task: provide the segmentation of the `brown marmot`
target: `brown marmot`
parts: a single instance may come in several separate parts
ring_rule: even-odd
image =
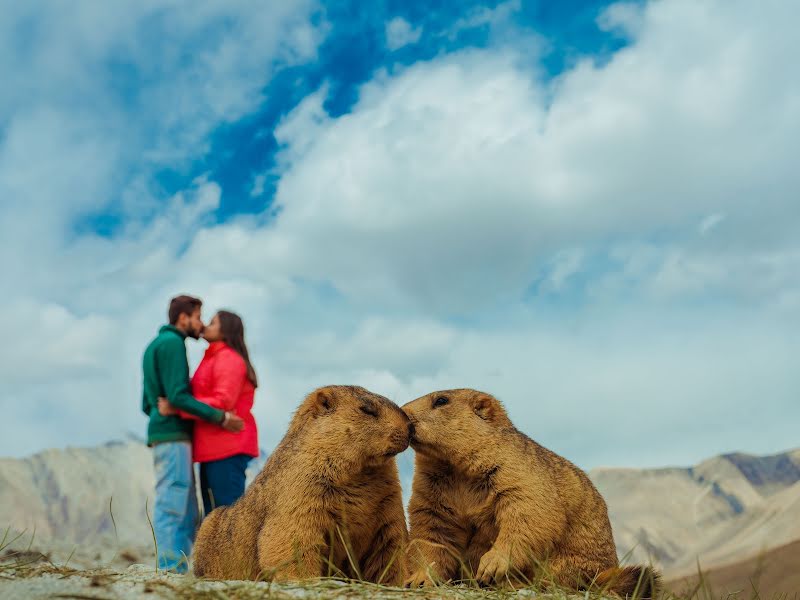
[[[198,533],[194,554],[194,573],[198,576],[220,579],[257,579],[296,580],[331,575],[387,584],[402,584],[405,574],[404,554],[408,536],[395,455],[409,447],[410,423],[404,412],[389,400],[360,387],[331,386],[318,389],[307,396],[295,413],[286,434],[259,474],[240,499],[232,505],[213,510],[204,521]]]
[[[402,406],[415,428],[410,443],[416,453],[414,478],[410,505],[409,578],[405,585],[416,587],[440,581],[475,579],[482,585],[540,580],[575,589],[599,588],[619,594],[652,597],[659,583],[659,575],[649,567],[619,567],[605,502],[585,473],[567,460],[534,442],[515,428],[500,402],[491,395],[469,389],[458,389],[431,393]]]

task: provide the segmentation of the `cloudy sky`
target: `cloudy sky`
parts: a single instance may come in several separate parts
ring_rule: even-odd
[[[499,396],[520,429],[584,467],[689,464],[716,453],[738,450],[765,454],[800,445],[800,71],[799,4],[788,0],[659,0],[621,3],[528,1],[440,3],[401,1],[144,1],[117,3],[0,0],[0,305],[6,339],[0,348],[0,456],[23,456],[47,447],[94,444],[146,431],[141,409],[141,352],[163,322],[169,297],[184,292],[203,297],[206,317],[222,306],[241,313],[261,380],[255,407],[264,448],[274,448],[300,398],[318,384],[360,384],[401,403],[434,389],[474,386]],[[188,343],[191,363],[200,361],[203,343]]]

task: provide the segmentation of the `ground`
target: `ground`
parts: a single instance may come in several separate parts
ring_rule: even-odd
[[[534,598],[541,600],[602,600],[599,595],[577,594],[556,590],[527,589],[515,590],[488,590],[465,586],[450,586],[421,590],[408,590],[333,579],[323,579],[293,584],[273,584],[266,582],[222,581],[199,580],[189,575],[180,575],[157,572],[154,565],[155,557],[152,548],[127,546],[115,551],[98,544],[77,546],[39,541],[33,547],[33,539],[9,537],[7,531],[6,540],[0,543],[0,600],[52,598],[83,600],[121,600],[144,598],[156,600],[245,600],[266,598],[314,600],[324,598],[347,599],[373,598],[415,600],[441,599],[466,600],[482,599],[495,600]],[[672,590],[689,591],[683,596],[692,600],[752,600],[769,597],[752,593],[752,586],[726,587],[726,591],[736,592],[721,594],[717,586],[711,591],[704,581],[692,581],[670,586]],[[658,600],[678,600],[672,594],[666,593]]]
[[[547,600],[569,600],[570,596],[562,593],[537,594],[534,590],[494,591],[456,587],[421,590],[407,590],[360,583],[351,583],[330,579],[321,579],[301,584],[277,584],[235,581],[227,582],[198,580],[190,576],[156,573],[152,566],[134,565],[121,572],[109,569],[83,570],[60,567],[46,563],[0,569],[0,599],[70,598],[80,600],[124,600],[145,598],[179,600],[199,599],[203,600],[298,599],[310,600],[326,598],[343,599],[375,598],[412,600],[449,599],[470,600],[474,599],[539,598]],[[584,596],[573,596],[576,600]]]

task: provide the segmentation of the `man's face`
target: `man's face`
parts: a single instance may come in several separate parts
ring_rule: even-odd
[[[204,327],[201,317],[201,308],[197,308],[191,315],[185,314],[181,314],[179,317],[177,326],[189,337],[198,340],[203,331]]]

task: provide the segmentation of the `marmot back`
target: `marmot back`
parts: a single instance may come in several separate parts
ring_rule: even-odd
[[[653,596],[660,576],[648,567],[619,567],[606,504],[586,474],[568,461],[533,441],[514,427],[498,399],[470,388],[430,393],[403,406],[415,429],[410,442],[416,453],[415,472],[410,506],[409,586],[418,587],[439,580],[476,579],[484,585],[510,581],[532,581],[543,573],[539,567],[543,562],[554,583],[575,589],[600,588],[624,595]]]
[[[332,386],[318,389],[308,395],[296,412],[285,436],[245,494],[233,505],[216,509],[205,519],[199,531],[194,553],[194,575],[218,579],[259,579],[297,580],[328,575],[336,575],[390,584],[402,583],[404,575],[402,555],[407,542],[407,531],[398,474],[394,456],[409,445],[410,424],[404,412],[389,400],[360,387]]]

